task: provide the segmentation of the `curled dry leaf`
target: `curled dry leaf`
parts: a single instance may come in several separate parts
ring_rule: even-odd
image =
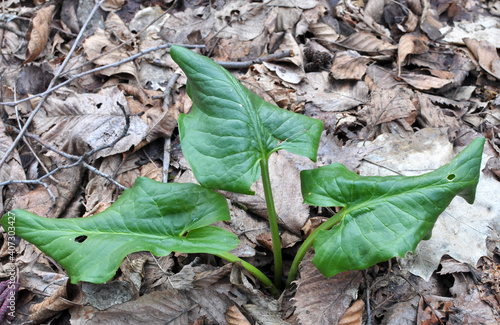
[[[421,54],[427,52],[429,49],[426,44],[427,40],[428,40],[426,36],[418,33],[412,33],[410,34],[406,34],[401,37],[398,47],[398,58],[397,62],[398,66],[398,76],[402,75],[401,74],[401,66],[406,57],[411,54]]]
[[[424,11],[420,21],[420,27],[427,35],[431,40],[436,40],[442,37],[441,31],[439,30],[445,26],[439,21],[439,15],[435,9],[429,9]]]
[[[350,79],[361,80],[365,74],[367,69],[367,66],[370,60],[362,56],[358,53],[354,51],[348,50],[349,51],[338,52],[336,53],[334,61],[330,71],[333,78],[338,79]]]
[[[115,44],[110,40],[106,32],[102,29],[98,28],[93,35],[87,38],[82,45],[85,53],[89,60],[93,60],[96,65],[101,66],[112,64],[127,58],[129,57],[129,55],[124,48],[117,49],[107,54],[103,54],[115,48]],[[136,70],[134,65],[131,61],[118,66],[110,67],[100,71],[99,73],[106,76],[117,76],[125,78],[136,78]]]
[[[339,39],[340,35],[336,32],[334,28],[327,24],[322,22],[318,22],[310,25],[309,27],[311,31],[321,44],[330,50],[338,48],[333,44]]]
[[[365,308],[365,303],[361,300],[356,300],[345,312],[338,324],[339,325],[361,325],[362,323],[362,319]]]
[[[473,54],[478,61],[480,66],[487,72],[498,79],[500,79],[500,57],[499,57],[495,47],[487,41],[479,41],[472,39],[466,38],[464,41],[466,45]]]
[[[401,75],[401,79],[413,87],[420,90],[440,89],[452,83],[454,79],[444,79],[437,77],[416,73],[410,72],[412,73],[405,73]]]
[[[52,295],[40,303],[30,306],[30,313],[29,318],[25,321],[28,323],[38,324],[62,311],[75,306],[79,305],[79,301],[72,301],[77,299],[78,289],[77,285],[72,285],[68,279],[64,285],[60,286],[58,290]]]
[[[416,94],[418,101],[419,115],[419,119],[425,128],[426,127],[438,128],[441,127],[459,127],[459,122],[455,117],[449,116],[444,115],[442,111],[438,106],[434,105],[431,101],[426,95],[421,93]]]
[[[49,37],[53,15],[54,15],[55,5],[49,5],[49,6],[40,8],[31,22],[31,23],[26,34],[28,43],[26,53],[26,59],[24,62],[24,64],[31,62],[37,58],[46,46]]]
[[[226,310],[226,321],[228,325],[251,325],[251,324],[247,319],[241,312],[236,305],[230,305]]]
[[[101,9],[102,9],[105,11],[115,11],[120,10],[123,5],[125,4],[125,0],[107,0],[101,5]]]
[[[379,38],[375,35],[367,32],[361,31],[352,34],[344,40],[338,43],[338,44],[343,46],[349,49],[355,50],[359,52],[374,54],[387,54],[392,55],[398,47],[390,43],[389,41]]]

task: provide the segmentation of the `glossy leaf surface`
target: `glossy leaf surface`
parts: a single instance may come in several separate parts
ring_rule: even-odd
[[[236,235],[219,228],[207,226],[217,221],[230,219],[229,209],[225,197],[213,191],[194,184],[169,183],[165,184],[141,177],[137,179],[134,186],[126,191],[106,210],[93,216],[85,218],[53,219],[40,217],[24,210],[14,210],[4,215],[0,222],[5,229],[13,226],[8,222],[14,220],[15,233],[33,244],[60,263],[67,271],[73,283],[83,281],[102,283],[112,278],[126,255],[139,251],[149,251],[158,256],[164,256],[173,251],[187,253],[210,253],[215,254],[228,251],[236,247],[239,241]]]
[[[404,257],[408,251],[414,251],[417,245],[432,228],[438,217],[457,195],[462,197],[469,203],[473,203],[479,177],[481,158],[485,138],[477,138],[449,163],[433,172],[413,177],[398,176],[378,177],[364,177],[350,171],[344,166],[337,163],[316,169],[301,171],[302,191],[306,203],[317,206],[330,206],[345,207],[339,212],[343,217],[340,222],[329,230],[320,231],[314,242],[315,256],[312,263],[326,276],[332,276],[342,271],[363,269],[396,256]]]
[[[285,149],[293,153],[307,157],[315,161],[323,125],[321,121],[282,109],[267,102],[241,84],[226,70],[210,59],[178,46],[172,46],[170,53],[188,77],[187,92],[194,102],[190,114],[182,114],[179,118],[179,128],[182,150],[197,179],[203,186],[247,194],[253,194],[249,187],[260,177],[260,161],[267,158],[271,153],[280,149]]]

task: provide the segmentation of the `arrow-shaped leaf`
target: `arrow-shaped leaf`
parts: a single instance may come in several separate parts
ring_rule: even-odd
[[[194,103],[190,114],[179,116],[179,128],[182,150],[197,179],[203,186],[248,194],[252,194],[250,187],[260,176],[259,162],[263,159],[267,159],[271,153],[280,149],[285,149],[293,153],[308,157],[315,161],[323,125],[321,121],[288,111],[268,103],[238,82],[229,72],[208,58],[178,46],[173,46],[170,51],[172,57],[184,71],[188,78],[188,92]]]
[[[360,176],[337,163],[314,170],[301,171],[302,191],[306,203],[318,206],[340,206],[345,208],[340,212],[342,217],[338,224],[329,230],[320,231],[314,242],[315,256],[312,263],[326,276],[332,276],[342,271],[363,269],[396,256],[404,257],[408,251],[414,251],[417,245],[432,229],[436,220],[456,195],[463,197],[468,203],[473,203],[479,178],[481,157],[485,139],[479,137],[449,163],[433,172],[414,177],[396,176],[381,177],[373,176],[366,177]]]
[[[52,219],[40,217],[24,210],[14,210],[6,214],[0,221],[5,230],[12,229],[19,236],[32,243],[61,264],[67,270],[73,284],[82,281],[101,283],[111,279],[127,254],[139,251],[149,251],[158,256],[168,255],[172,251],[190,253],[209,253],[214,254],[226,252],[236,247],[239,242],[237,236],[223,229],[207,226],[219,220],[229,220],[230,216],[227,202],[223,196],[213,191],[194,184],[169,183],[165,184],[141,177],[136,180],[134,187],[125,191],[107,210],[87,218]]]

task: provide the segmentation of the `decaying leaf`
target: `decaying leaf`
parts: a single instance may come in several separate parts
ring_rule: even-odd
[[[41,135],[43,139],[54,143],[61,149],[72,154],[81,155],[92,149],[98,148],[111,142],[123,133],[126,122],[124,114],[116,103],[118,102],[127,107],[126,101],[123,93],[116,88],[107,88],[96,94],[88,94],[82,95],[72,94],[65,96],[52,96],[47,99],[40,113],[36,115],[34,122],[35,132]],[[148,129],[147,124],[137,116],[131,116],[128,135],[117,143],[114,147],[99,151],[95,156],[102,157],[127,151],[132,146],[139,144],[144,138]]]
[[[428,8],[428,10],[424,11],[420,21],[420,27],[427,35],[431,40],[436,40],[443,36],[439,30],[445,26],[439,21],[439,15],[436,9]]]
[[[71,307],[79,305],[79,301],[72,301],[77,299],[76,295],[79,291],[75,285],[70,284],[69,280],[67,280],[66,283],[59,287],[59,289],[53,294],[42,302],[31,306],[30,310],[30,314],[27,322],[40,323],[57,314],[62,311],[67,309]]]
[[[478,41],[474,39],[464,39],[465,44],[474,55],[479,62],[479,64],[484,70],[498,79],[500,79],[500,57],[499,57],[495,47],[491,43],[487,41]]]
[[[348,37],[344,40],[338,43],[339,44],[349,49],[364,53],[375,54],[388,54],[392,55],[397,49],[397,46],[390,43],[389,41],[379,38],[374,34],[362,31],[354,33]]]
[[[365,303],[361,300],[356,300],[345,312],[344,314],[338,323],[338,325],[361,325],[363,320],[363,315],[365,308]]]
[[[454,79],[445,79],[419,73],[409,72],[411,73],[403,73],[400,78],[413,87],[420,90],[440,89],[452,83]]]
[[[412,33],[410,34],[406,34],[401,37],[398,47],[398,61],[397,59],[398,67],[398,75],[401,76],[401,66],[407,56],[411,54],[421,54],[427,52],[429,49],[426,43],[428,38],[423,35],[418,33]]]
[[[404,91],[384,90],[376,90],[371,93],[371,102],[358,112],[358,113],[361,118],[366,121],[367,126],[375,126],[384,123],[390,122],[399,119],[406,119],[410,125],[412,124],[416,116],[417,111],[408,94]]]
[[[235,35],[241,41],[251,40],[259,36],[266,29],[262,22],[266,20],[266,10],[262,4],[256,3],[249,3],[246,1],[234,1],[226,4],[223,9],[215,13],[215,18],[214,29],[218,34],[219,37],[229,38]]]
[[[417,118],[419,119],[424,127],[435,127],[435,128],[452,126],[453,127],[459,127],[459,121],[454,117],[444,115],[442,110],[438,106],[434,105],[431,101],[426,95],[421,93],[417,93],[416,96],[418,100],[418,106],[419,114]]]
[[[346,111],[364,104],[369,100],[369,90],[366,84],[362,81],[349,80],[333,81],[329,76],[327,72],[312,72],[307,74],[308,83],[301,85],[300,92],[297,99],[312,103],[322,111],[327,112],[341,112]]]
[[[339,39],[340,35],[336,32],[334,28],[325,23],[319,22],[310,25],[310,30],[322,45],[329,49],[337,48],[333,44]]]
[[[55,5],[50,5],[45,7],[40,8],[30,24],[30,26],[27,32],[27,36],[28,44],[26,52],[26,59],[24,62],[25,64],[30,62],[34,60],[38,57],[45,47],[47,43],[51,29],[51,25],[53,16],[54,15]]]
[[[120,8],[124,5],[125,1],[126,0],[106,0],[101,6],[102,9],[106,11],[115,11],[120,10]]]
[[[366,72],[367,66],[370,60],[362,56],[358,53],[354,51],[348,50],[349,51],[338,52],[336,53],[334,61],[330,71],[333,78],[340,80],[345,79],[350,79],[361,80]]]
[[[82,45],[85,53],[88,59],[93,61],[96,65],[102,66],[115,63],[129,57],[130,56],[123,47],[119,49],[114,50],[108,54],[103,54],[115,48],[116,46],[110,39],[104,30],[100,29],[97,29],[92,36],[86,39]],[[136,77],[136,70],[134,65],[131,61],[118,66],[110,67],[100,71],[99,73],[106,76],[117,76],[128,79]]]
[[[228,325],[251,325],[251,324],[247,319],[241,312],[236,305],[231,305],[233,306],[228,307],[226,311],[226,321]]]
[[[300,279],[296,281],[297,287],[295,298],[295,303],[296,309],[295,313],[302,324],[336,324],[342,317],[355,298],[355,293],[359,287],[363,279],[361,271],[349,271],[338,274],[331,278],[325,278],[306,256],[299,268],[300,272]]]

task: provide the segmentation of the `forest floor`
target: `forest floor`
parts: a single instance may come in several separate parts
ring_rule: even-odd
[[[168,53],[171,44],[186,44],[228,69],[244,85],[278,107],[324,121],[317,162],[286,153],[273,156],[270,170],[281,229],[285,274],[303,238],[338,209],[322,209],[304,204],[300,192],[299,171],[338,162],[361,175],[416,175],[433,170],[449,162],[455,154],[477,137],[486,137],[481,174],[474,206],[457,197],[436,224],[431,240],[422,242],[406,259],[394,258],[361,271],[346,271],[327,279],[312,265],[312,250],[301,264],[296,282],[277,299],[238,267],[206,254],[173,253],[159,258],[146,251],[129,254],[114,278],[104,284],[70,283],[67,273],[56,261],[25,240],[15,237],[15,251],[8,232],[0,229],[0,280],[10,279],[13,269],[20,284],[12,324],[450,324],[500,324],[500,159],[500,56],[500,1],[460,0],[274,0],[98,1],[35,1],[3,0],[0,26],[1,62],[0,180],[3,214],[18,208],[49,218],[87,217],[106,210],[140,175],[162,182],[197,182],[182,153],[177,126],[178,116],[190,112],[192,103],[186,92],[186,78]],[[259,191],[253,196],[224,193],[230,203],[231,221],[216,224],[238,235],[241,245],[231,252],[271,274],[272,254],[264,195]],[[128,129],[123,139],[124,117],[116,102],[124,105]]]

